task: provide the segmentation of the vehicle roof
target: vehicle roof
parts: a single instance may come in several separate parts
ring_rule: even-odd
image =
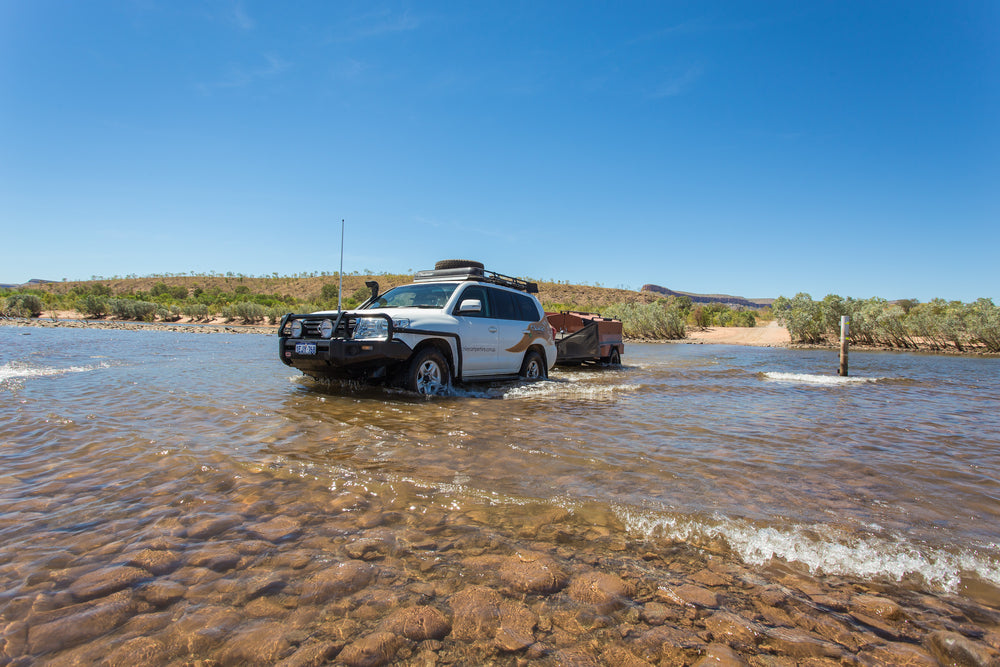
[[[500,286],[531,294],[538,294],[537,284],[520,279],[489,271],[476,267],[462,267],[460,268],[418,271],[414,278],[414,283],[441,282],[476,282]]]

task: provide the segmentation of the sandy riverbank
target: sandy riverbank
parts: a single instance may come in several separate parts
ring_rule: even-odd
[[[787,328],[772,322],[766,325],[755,327],[711,327],[704,329],[688,329],[686,338],[678,342],[758,346],[765,347],[782,347],[787,346],[792,342]]]

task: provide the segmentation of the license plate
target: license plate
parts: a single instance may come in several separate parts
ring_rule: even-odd
[[[300,342],[295,344],[295,353],[299,355],[316,355],[316,345],[317,344],[313,343]]]

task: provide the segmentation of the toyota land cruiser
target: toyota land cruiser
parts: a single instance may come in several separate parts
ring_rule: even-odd
[[[434,270],[418,271],[412,284],[396,287],[379,295],[377,283],[369,283],[373,296],[356,310],[284,315],[278,329],[280,361],[314,377],[343,378],[385,382],[422,394],[441,394],[454,382],[476,381],[520,377],[530,380],[544,379],[556,360],[554,333],[537,298],[537,284],[485,270],[481,263],[462,260],[445,260],[437,263]]]

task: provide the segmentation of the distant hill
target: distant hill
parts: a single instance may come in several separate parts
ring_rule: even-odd
[[[760,309],[769,307],[775,300],[771,298],[749,299],[742,297],[720,294],[699,294],[676,291],[654,284],[647,284],[642,286],[640,291],[661,294],[665,296],[684,296],[690,298],[693,303],[720,303],[732,306],[740,306],[750,309]]]
[[[19,284],[0,284],[0,289],[9,289],[13,290],[23,288],[33,288],[48,284],[54,283],[55,281],[40,279],[30,279],[27,283]]]
[[[171,287],[182,286],[192,290],[199,287],[207,291],[215,289],[230,293],[240,288],[252,294],[279,294],[305,301],[318,300],[325,284],[337,284],[338,280],[334,274],[260,277],[237,275],[172,275],[102,278],[97,280],[58,282],[36,279],[24,284],[7,286],[13,289],[29,287],[60,295],[67,295],[76,287],[88,288],[96,284],[106,287],[111,295],[148,294],[158,282]],[[539,298],[547,310],[577,310],[598,311],[613,304],[628,303],[651,303],[663,296],[673,295],[686,296],[696,303],[721,303],[753,309],[768,307],[774,299],[748,299],[726,295],[705,295],[674,291],[655,285],[644,285],[640,291],[556,282],[533,279],[539,285]],[[365,281],[375,279],[383,290],[411,282],[412,276],[405,274],[380,274],[376,275],[344,274],[343,291],[346,298],[359,291],[366,292]]]

